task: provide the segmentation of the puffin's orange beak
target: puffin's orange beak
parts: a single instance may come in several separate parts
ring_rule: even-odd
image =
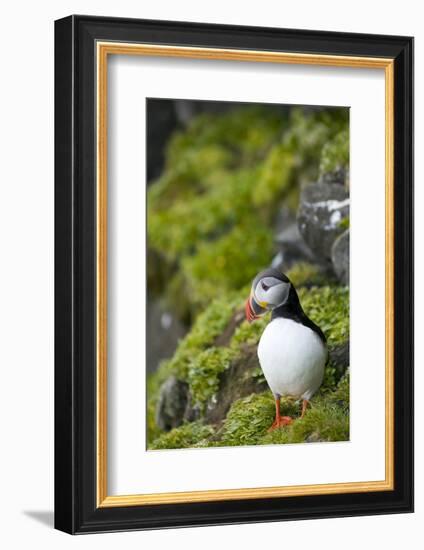
[[[246,302],[245,306],[245,310],[246,320],[250,323],[254,320],[258,318],[258,315],[256,315],[252,307],[251,301],[251,297],[250,295]]]

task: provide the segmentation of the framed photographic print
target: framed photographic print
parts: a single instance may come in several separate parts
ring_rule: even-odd
[[[55,526],[62,531],[77,533],[404,512],[413,510],[413,38],[404,37],[71,16],[55,23]]]

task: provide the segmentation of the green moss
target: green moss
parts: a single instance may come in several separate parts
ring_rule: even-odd
[[[232,406],[220,431],[219,446],[225,446],[254,445],[258,443],[272,423],[274,417],[275,407],[273,398],[271,392],[266,392],[262,394],[253,394],[245,398],[237,400]]]
[[[209,190],[195,195],[190,198],[185,197],[181,200],[175,200],[171,207],[165,208],[161,207],[156,209],[152,206],[149,212],[148,231],[149,245],[159,250],[171,261],[187,255],[191,255],[198,250],[199,245],[204,245],[226,233],[235,224],[247,219],[251,213],[250,197],[256,181],[255,172],[251,170],[240,170],[234,173],[219,173],[213,172],[215,183]]]
[[[269,260],[272,256],[273,246],[272,232],[254,223],[245,225],[237,225],[230,231],[215,241],[208,243],[202,243],[198,248],[197,254],[183,259],[181,269],[186,281],[187,294],[196,308],[200,308],[205,306],[216,296],[231,290],[243,288]]]
[[[292,425],[268,432],[275,416],[275,402],[270,390],[260,394],[253,394],[234,402],[222,426],[218,428],[201,422],[187,423],[165,434],[161,434],[149,445],[149,449],[169,449],[193,447],[228,446],[282,444],[312,442],[349,441],[349,377],[347,373],[332,392],[326,393],[319,392],[313,399],[303,419],[300,419],[300,403],[289,398],[281,399],[281,414],[292,416],[294,421]]]
[[[349,289],[344,287],[334,286],[324,286],[326,287],[300,288],[298,293],[303,308],[306,314],[322,329],[326,336],[329,346],[332,346],[343,343],[349,336]]]
[[[168,161],[167,167],[172,166],[187,152],[212,145],[218,145],[230,150],[239,163],[247,157],[260,157],[270,144],[280,137],[284,127],[285,116],[276,116],[275,110],[265,106],[241,106],[223,114],[203,114],[193,119],[187,130],[174,136],[169,145],[167,157]]]
[[[159,370],[166,370],[173,373],[178,378],[184,380],[188,380],[188,373],[191,362],[202,352],[208,347],[212,345],[214,341],[224,330],[240,301],[238,296],[233,293],[212,302],[206,310],[198,316],[190,332],[179,344],[173,358],[167,361],[163,362]]]
[[[347,373],[340,381],[333,391],[326,392],[321,389],[316,396],[312,398],[311,404],[308,408],[303,419],[298,418],[292,425],[281,430],[276,430],[262,438],[261,444],[274,443],[295,443],[325,441],[349,441],[349,376]]]
[[[205,403],[217,391],[219,376],[229,365],[231,360],[241,356],[241,347],[257,345],[264,329],[269,321],[270,313],[251,323],[244,321],[236,328],[227,346],[220,347],[214,346],[214,341],[225,329],[236,312],[241,310],[249,292],[249,286],[240,291],[227,293],[221,299],[213,301],[197,318],[190,332],[179,344],[172,359],[163,361],[154,379],[155,387],[158,388],[161,382],[172,373],[178,378],[188,382],[196,402]],[[349,292],[347,288],[336,286],[324,286],[308,288],[303,287],[299,289],[299,297],[306,314],[319,325],[326,335],[330,348],[343,343],[349,337]],[[323,386],[332,389],[337,381],[336,373],[330,362],[327,368]]]
[[[320,392],[320,394],[318,398],[330,405],[337,406],[347,414],[349,412],[350,404],[350,382],[349,369],[344,376],[339,381],[335,390],[329,393]]]
[[[339,169],[346,169],[349,165],[349,133],[348,129],[345,129],[340,132],[331,140],[325,144],[322,150],[320,165],[320,175],[335,171]]]
[[[260,444],[291,444],[296,443],[326,441],[324,442],[349,441],[349,416],[336,406],[323,405],[321,406],[312,406],[305,415],[303,419],[296,419],[291,425],[281,429],[272,431],[261,438]]]
[[[200,422],[194,422],[192,423],[187,423],[164,434],[163,434],[152,442],[149,446],[149,450],[168,449],[177,449],[194,447],[199,446],[205,446],[206,442],[201,443],[213,434],[213,427],[204,425]]]
[[[324,376],[323,381],[321,385],[321,391],[325,391],[329,389],[333,389],[337,383],[339,376],[337,371],[330,360],[325,367]]]
[[[275,416],[275,404],[272,394],[268,391],[261,394],[253,394],[248,397],[235,402],[229,412],[223,426],[219,431],[219,436],[214,444],[232,446],[266,444],[283,444],[322,441],[349,441],[349,379],[347,374],[341,380],[335,390],[327,394],[318,393],[314,398],[303,419],[300,419],[300,403],[290,399],[281,399],[281,414],[291,416],[294,420],[292,425],[268,432]]]
[[[219,375],[230,366],[231,360],[234,355],[230,349],[222,347],[219,348],[211,347],[200,353],[190,361],[188,372],[188,380],[194,404],[203,408],[208,400],[217,392],[219,384]]]
[[[219,373],[228,366],[228,357],[226,361],[224,354],[220,357],[217,352],[211,352],[214,340],[220,335],[227,325],[234,311],[240,304],[240,298],[233,293],[226,296],[220,300],[213,301],[207,309],[198,317],[189,334],[180,342],[174,355],[171,359],[162,361],[156,372],[147,378],[147,420],[148,442],[152,442],[162,433],[155,423],[155,413],[160,385],[172,374],[181,380],[189,382],[191,391],[200,405],[213,394],[214,387],[216,388]]]
[[[188,382],[194,402],[204,411],[205,406],[218,390],[220,374],[230,366],[231,362],[241,356],[244,346],[256,346],[269,319],[269,314],[252,323],[243,322],[236,328],[227,345],[220,347],[213,346],[215,339],[224,331],[234,314],[240,310],[249,291],[247,287],[240,292],[213,302],[198,318],[191,331],[180,343],[173,359],[163,362],[156,374],[149,378],[148,393],[148,419],[149,441],[154,441],[154,448],[166,448],[167,444],[178,446],[181,440],[183,447],[190,446],[262,444],[277,443],[295,443],[305,441],[338,441],[347,440],[349,436],[349,378],[347,374],[339,381],[339,375],[330,361],[326,367],[323,384],[312,400],[312,407],[301,421],[297,419],[293,426],[267,434],[267,429],[271,424],[274,417],[274,401],[270,390],[234,402],[219,432],[209,439],[196,423],[193,427],[196,437],[189,437],[190,428],[186,425],[177,429],[169,439],[154,424],[155,397],[160,385],[171,373]],[[344,342],[348,336],[349,320],[349,295],[347,289],[335,286],[299,288],[301,303],[307,313],[326,333],[330,348]],[[298,417],[299,405],[286,398],[282,403],[282,413]],[[253,377],[263,377],[261,369],[252,369],[247,374]],[[212,435],[212,427],[207,427],[208,434]]]
[[[322,271],[316,264],[312,264],[307,262],[298,262],[291,268],[286,272],[286,274],[297,289],[302,286],[309,285],[313,285],[320,286],[325,284],[328,279]]]
[[[348,128],[348,109],[324,109],[320,111],[313,111],[307,112],[302,108],[293,108],[291,113],[287,131],[283,139],[284,145],[295,153],[298,167],[302,170],[302,176],[306,176],[313,181],[318,175],[318,167],[323,148],[329,142],[333,140],[336,135]]]
[[[265,327],[268,323],[270,319],[270,315],[269,313],[251,323],[244,321],[241,324],[235,331],[230,343],[230,347],[235,351],[239,350],[242,345],[257,345]]]
[[[149,272],[149,290],[163,294],[179,316],[189,322],[201,311],[210,300],[228,290],[238,290],[258,271],[268,264],[274,253],[272,238],[275,215],[282,200],[294,210],[297,206],[300,181],[317,179],[322,148],[347,126],[347,109],[327,109],[315,111],[298,108],[287,111],[265,106],[241,106],[223,114],[209,114],[196,117],[186,130],[174,134],[167,149],[165,170],[157,182],[148,187],[148,246],[166,266],[162,271],[167,273],[166,284],[158,289],[157,278]],[[181,299],[182,294],[185,298],[185,305]]]
[[[293,153],[289,151],[281,144],[276,144],[269,152],[260,169],[256,185],[252,193],[253,203],[258,207],[263,207],[269,205],[274,206],[276,200],[285,196],[291,183],[290,177],[294,163]]]
[[[338,226],[343,229],[349,229],[350,225],[350,217],[348,216],[344,218],[339,222]]]
[[[250,289],[249,284],[255,274],[269,264],[274,252],[273,236],[275,215],[282,202],[295,210],[298,202],[299,182],[316,180],[322,170],[332,170],[348,162],[348,111],[344,109],[323,109],[319,111],[297,108],[279,111],[274,108],[241,106],[224,114],[202,115],[193,119],[188,128],[174,135],[168,144],[164,173],[148,190],[148,231],[149,261],[148,288],[171,304],[173,311],[189,324],[193,323],[190,332],[179,344],[174,356],[161,364],[157,372],[148,378],[148,398],[147,417],[149,441],[153,448],[181,448],[193,446],[259,444],[275,441],[285,443],[317,439],[342,438],[348,433],[348,379],[340,377],[331,363],[326,368],[324,382],[304,420],[295,422],[293,427],[267,434],[274,415],[274,404],[270,391],[234,402],[219,432],[199,422],[186,424],[164,435],[155,425],[154,414],[160,384],[171,374],[188,383],[191,396],[203,419],[206,406],[218,391],[220,376],[234,362],[242,358],[246,346],[256,346],[270,315],[250,324],[242,322],[223,344],[215,342],[242,309]],[[287,273],[298,289],[304,311],[325,331],[330,349],[345,341],[349,334],[349,291],[331,283],[319,269],[309,263],[299,263]],[[286,414],[298,415],[298,406],[286,399],[283,407]],[[264,377],[260,369],[252,368],[244,374],[256,378]]]
[[[160,434],[148,447],[153,449],[222,446],[259,445],[268,444],[287,444],[322,441],[349,441],[349,377],[347,373],[333,391],[321,392],[314,396],[304,418],[300,420],[300,403],[288,398],[281,400],[281,414],[292,416],[294,420],[293,425],[268,432],[275,416],[275,404],[270,390],[260,394],[254,394],[234,402],[222,426],[218,429],[213,426],[204,426],[200,421],[179,427],[166,434]]]

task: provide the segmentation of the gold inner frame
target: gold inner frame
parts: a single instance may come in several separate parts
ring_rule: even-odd
[[[394,317],[394,129],[394,60],[389,58],[376,58],[226,49],[170,46],[98,41],[96,45],[97,65],[97,256],[97,414],[97,507],[109,507],[245,499],[383,491],[394,490]],[[385,220],[385,299],[386,303],[385,320],[386,325],[385,370],[385,480],[373,481],[234,489],[108,496],[107,489],[107,63],[109,55],[130,55],[258,62],[358,68],[384,69],[385,73]]]

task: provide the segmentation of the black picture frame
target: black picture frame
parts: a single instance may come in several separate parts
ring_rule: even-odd
[[[409,512],[413,511],[413,39],[409,37],[234,26],[82,16],[73,15],[55,22],[55,527],[71,534],[137,529],[208,525]],[[190,503],[98,508],[96,502],[96,161],[95,45],[98,40],[258,50],[284,52],[389,58],[394,60],[394,298],[395,324],[394,351],[394,490],[388,491]]]

